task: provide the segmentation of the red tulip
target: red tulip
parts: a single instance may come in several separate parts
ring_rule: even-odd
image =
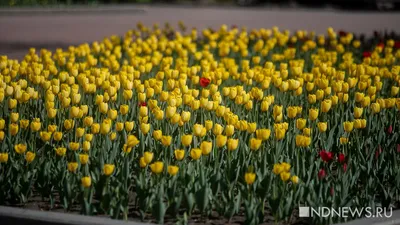
[[[318,173],[318,177],[321,179],[325,178],[326,174],[325,170],[324,169],[320,169]]]
[[[397,152],[400,153],[400,144],[397,144]]]
[[[334,188],[332,187],[331,186],[330,191],[331,196],[335,195],[334,194]]]
[[[384,43],[380,43],[376,46],[379,47],[384,48],[385,44],[384,46]]]
[[[363,52],[363,56],[364,58],[368,58],[371,57],[371,52]]]
[[[378,146],[378,150],[376,150],[375,155],[375,156],[377,159],[382,152],[382,149],[380,145]]]
[[[338,162],[340,163],[344,163],[345,161],[345,155],[343,153],[339,153],[338,158]]]
[[[346,172],[347,170],[347,164],[345,162],[343,165],[343,171]]]
[[[210,83],[210,79],[202,77],[201,79],[200,77],[200,85],[203,87],[207,87]]]
[[[324,162],[328,162],[332,160],[333,159],[333,155],[332,152],[327,152],[326,150],[322,150],[319,154],[321,158]]]
[[[388,134],[392,134],[393,130],[393,128],[391,124],[387,129],[388,130],[386,130]]]
[[[339,36],[342,36],[340,37],[345,36],[348,35],[346,34],[348,33],[342,30],[339,31]]]
[[[394,48],[399,49],[400,49],[400,41],[396,41],[394,45]]]
[[[146,106],[147,106],[147,103],[145,102],[142,103],[141,104],[140,102],[139,107]]]

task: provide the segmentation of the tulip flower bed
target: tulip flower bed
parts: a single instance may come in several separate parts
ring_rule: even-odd
[[[163,223],[166,216],[186,223],[193,215],[205,222],[212,215],[228,219],[241,214],[245,224],[260,224],[272,217],[274,222],[291,223],[298,218],[297,211],[299,206],[322,207],[373,207],[398,208],[400,199],[400,149],[399,130],[400,43],[388,37],[376,37],[368,41],[359,41],[352,33],[338,32],[329,27],[326,35],[316,36],[313,32],[299,31],[292,34],[277,28],[253,30],[223,26],[217,31],[210,29],[185,31],[183,23],[177,31],[167,25],[163,28],[138,25],[136,29],[129,31],[122,38],[115,36],[90,44],[85,44],[54,52],[31,49],[21,62],[1,56],[0,61],[0,141],[0,204],[9,205],[28,202],[34,193],[49,201],[49,208],[59,203],[67,212],[77,205],[83,214],[108,215],[113,218],[128,219],[133,209],[143,219]],[[311,223],[325,224],[343,221],[344,217],[321,218],[313,217]]]

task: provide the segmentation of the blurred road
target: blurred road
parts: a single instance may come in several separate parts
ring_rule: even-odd
[[[265,7],[241,8],[229,6],[221,8],[212,7],[174,6],[156,6],[134,5],[130,6],[102,7],[98,8],[54,9],[20,9],[8,10],[0,9],[0,55],[6,54],[14,58],[21,58],[31,45],[39,48],[43,47],[53,49],[57,47],[65,47],[72,44],[77,44],[99,40],[114,34],[121,35],[128,30],[134,28],[136,23],[140,21],[146,25],[151,25],[155,23],[162,25],[167,22],[175,26],[179,20],[184,21],[188,28],[194,27],[199,28],[218,27],[222,24],[244,26],[251,28],[269,28],[273,26],[294,31],[298,29],[303,29],[314,31],[319,34],[326,32],[326,28],[330,26],[337,29],[370,35],[374,30],[381,31],[399,31],[400,12],[358,11],[344,11],[331,8],[311,9],[298,7],[294,8]]]

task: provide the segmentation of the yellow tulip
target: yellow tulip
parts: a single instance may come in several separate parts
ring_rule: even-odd
[[[89,155],[85,154],[79,154],[80,163],[83,165],[86,165],[88,163],[89,159]]]
[[[162,131],[160,130],[155,130],[154,129],[153,134],[154,139],[159,141],[160,139],[161,141],[162,135]]]
[[[127,105],[120,105],[120,109],[121,115],[125,115],[128,114],[129,110],[129,106]]]
[[[128,135],[127,140],[127,147],[131,148],[134,147],[140,143],[140,142],[137,138],[136,136],[132,135]]]
[[[166,110],[166,116],[168,119],[172,118],[172,117],[176,112],[176,107],[172,106],[168,106]]]
[[[7,162],[9,157],[8,153],[0,153],[0,163],[6,163]]]
[[[187,147],[191,145],[193,137],[192,135],[183,135],[181,138],[181,142],[183,146]]]
[[[326,132],[327,128],[327,122],[318,122],[317,124],[318,128],[321,133]]]
[[[112,173],[113,175],[113,173],[115,169],[115,165],[113,164],[105,164],[103,167],[103,172],[106,176],[110,176]]]
[[[170,146],[172,141],[172,137],[170,136],[165,136],[163,135],[161,139],[161,142],[163,146]]]
[[[325,99],[321,104],[321,111],[324,113],[330,112],[328,111],[330,110],[332,105],[332,101],[328,99]]]
[[[227,140],[227,148],[229,151],[233,151],[237,149],[238,148],[239,140],[237,139],[233,139],[231,138]]]
[[[141,106],[139,110],[139,115],[142,117],[148,116],[148,107],[144,106]]]
[[[90,187],[91,185],[91,177],[89,176],[84,176],[86,177],[81,178],[81,182],[83,187],[86,188]]]
[[[41,123],[39,118],[36,118],[31,122],[30,127],[32,132],[36,132],[40,130],[41,128]]]
[[[78,118],[79,112],[79,107],[75,106],[72,106],[70,109],[69,114],[71,119],[72,118]]]
[[[281,165],[284,171],[286,172],[290,172],[291,165],[289,163],[283,162],[282,161]]]
[[[17,134],[19,130],[19,128],[18,124],[11,123],[9,126],[10,134],[13,136],[17,135]]]
[[[207,141],[203,141],[200,145],[200,149],[201,149],[203,155],[207,155],[210,154],[211,150],[212,152],[212,142]]]
[[[216,140],[216,144],[218,148],[225,146],[227,141],[227,136],[221,135],[217,135]]]
[[[140,129],[143,134],[146,135],[150,130],[150,124],[146,123],[141,123],[140,125]]]
[[[36,154],[30,151],[28,151],[25,156],[25,160],[29,163],[30,163],[35,159],[36,155]]]
[[[196,160],[200,159],[200,158],[202,154],[202,150],[197,148],[194,148],[190,151],[190,155],[192,159]]]
[[[69,162],[67,165],[67,167],[68,171],[73,173],[76,172],[76,171],[78,167],[78,163],[76,162]]]
[[[19,117],[19,113],[11,113],[10,118],[12,123],[16,123],[18,121]]]
[[[108,118],[112,120],[115,120],[117,118],[118,114],[117,110],[111,109],[110,109],[107,114]]]
[[[61,140],[63,136],[62,132],[54,132],[53,139],[56,141],[60,141]]]
[[[185,151],[180,149],[178,149],[174,151],[174,153],[176,160],[180,161],[184,159],[185,153]]]
[[[107,114],[108,110],[108,103],[104,102],[102,102],[101,104],[100,102],[99,109],[100,113],[105,114]]]
[[[378,103],[372,103],[371,106],[372,112],[375,114],[379,113],[381,109],[380,108],[380,104]]]
[[[121,132],[124,128],[124,123],[120,122],[117,122],[116,125],[116,131]]]
[[[340,143],[343,144],[347,144],[348,142],[348,138],[344,137],[340,137]]]
[[[391,96],[395,96],[398,95],[399,91],[400,88],[395,86],[392,86],[391,89]]]
[[[219,124],[215,124],[213,130],[213,134],[217,136],[222,134],[223,131],[223,127]]]
[[[17,100],[15,99],[9,99],[8,104],[9,109],[12,109],[16,108],[17,104]]]
[[[143,168],[147,166],[147,162],[146,164],[144,157],[141,157],[139,161],[139,164],[141,168]]]
[[[276,118],[282,114],[282,108],[284,108],[280,105],[274,105],[273,110],[273,114],[274,118]]]
[[[125,125],[125,130],[128,132],[132,131],[134,127],[134,121],[127,121],[123,124]]]
[[[247,131],[250,133],[254,133],[255,132],[257,128],[257,124],[255,123],[248,123],[247,126],[248,124],[247,129]]]
[[[100,133],[104,135],[108,134],[110,132],[111,128],[111,121],[107,119],[105,119],[100,125]]]
[[[353,130],[353,124],[355,123],[348,121],[347,121],[343,123],[344,130],[349,133]]]
[[[275,139],[277,140],[281,140],[285,137],[286,131],[285,129],[279,128],[281,129],[277,129],[273,130],[275,131]]]
[[[318,117],[318,109],[309,109],[309,119],[312,121],[317,119]]]
[[[296,146],[301,147],[308,147],[311,143],[311,138],[308,136],[300,135],[296,135]]]
[[[52,132],[40,132],[40,136],[43,141],[46,142],[50,140],[52,134],[50,133]]]
[[[313,94],[309,94],[308,97],[308,101],[311,105],[312,104],[316,103],[317,98],[316,95]]]
[[[296,125],[297,129],[302,130],[306,125],[307,120],[302,118],[300,118],[296,120]]]
[[[179,169],[179,168],[180,167],[171,165],[169,166],[168,166],[167,170],[169,175],[174,176],[178,173]]]
[[[262,143],[262,140],[260,139],[255,138],[251,138],[249,142],[250,149],[253,150],[258,150],[260,147]]]
[[[298,176],[293,176],[289,179],[291,179],[292,183],[297,184],[299,183],[299,179]]]
[[[226,125],[225,130],[225,135],[228,136],[228,137],[233,135],[234,133],[234,129],[235,129],[233,125]]]
[[[311,135],[311,128],[304,128],[303,130],[303,134],[306,136],[310,137]]]
[[[280,164],[274,164],[273,169],[273,173],[277,175],[278,175],[285,171],[283,166]]]
[[[27,129],[29,126],[29,120],[22,119],[18,122],[20,122],[20,125],[22,129]]]
[[[186,123],[187,122],[189,121],[191,117],[191,113],[186,111],[183,111],[181,114],[181,120]]]
[[[83,121],[85,126],[88,127],[90,127],[93,123],[93,117],[85,117]]]
[[[267,101],[263,100],[261,103],[261,111],[264,112],[268,111],[269,107],[270,107],[270,103]]]
[[[247,172],[245,175],[245,181],[248,185],[252,185],[255,181],[256,177],[256,174],[255,173]]]
[[[113,141],[117,138],[117,133],[115,132],[111,132],[109,135],[110,140]]]
[[[56,126],[58,125],[48,125],[48,129],[47,127],[48,131],[48,132],[52,133],[56,132],[58,127]]]
[[[85,140],[91,142],[93,138],[93,134],[85,134],[84,137],[85,135]]]
[[[263,128],[265,129],[260,129],[256,130],[256,135],[257,139],[263,140],[264,141],[269,139],[271,131],[268,129]]]
[[[89,151],[91,147],[91,143],[88,141],[84,141],[82,145],[82,150],[86,152],[88,152]]]
[[[213,127],[213,121],[209,120],[206,120],[205,123],[205,127],[207,131],[211,130]]]
[[[364,98],[364,93],[358,92],[355,93],[355,98],[356,102],[361,102]]]
[[[27,151],[27,146],[24,144],[18,144],[14,146],[14,149],[16,153],[21,154],[25,153],[26,149]]]
[[[5,120],[4,119],[0,119],[0,130],[4,130],[5,126]]]
[[[67,130],[71,130],[73,128],[75,123],[74,124],[74,120],[70,119],[68,119],[64,121],[64,128]],[[31,124],[31,129],[32,127],[32,122]]]
[[[198,136],[198,137],[202,136],[203,128],[204,128],[203,125],[199,124],[195,124],[193,127],[193,135]]]
[[[355,107],[354,110],[354,117],[357,119],[361,117],[363,113],[363,108],[361,108]]]
[[[291,106],[290,105],[287,109],[287,112],[288,118],[295,118],[297,115],[297,107]]]
[[[354,127],[355,129],[359,129],[363,127],[362,126],[361,119],[355,119],[354,122]]]
[[[67,151],[67,149],[62,147],[57,148],[55,150],[57,155],[60,156],[64,156]]]
[[[151,171],[156,174],[159,174],[163,172],[164,164],[163,162],[159,161],[156,162],[151,164],[150,167]]]
[[[285,182],[289,180],[291,175],[289,174],[291,173],[286,172],[282,172],[280,175],[281,180]]]

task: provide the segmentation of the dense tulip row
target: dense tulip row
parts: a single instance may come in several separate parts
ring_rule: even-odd
[[[21,62],[0,56],[0,142],[0,204],[26,203],[34,192],[49,200],[52,208],[58,201],[67,211],[79,203],[83,214],[107,214],[114,218],[128,219],[131,207],[140,212],[142,220],[151,218],[163,223],[166,212],[181,221],[194,213],[206,217],[214,212],[227,219],[244,212],[247,224],[257,224],[265,221],[270,214],[278,221],[293,221],[298,206],[359,207],[369,206],[398,207],[400,199],[400,152],[399,127],[400,43],[388,38],[375,37],[371,46],[355,38],[353,34],[328,29],[327,35],[316,36],[313,32],[299,31],[292,34],[277,28],[253,30],[222,25],[219,30],[204,29],[199,36],[197,29],[186,32],[185,24],[180,23],[178,31],[167,25],[163,28],[138,25],[136,29],[127,32],[123,38],[113,36],[100,42],[51,51],[31,49]],[[320,224],[336,222],[341,218],[313,218],[313,222]]]

